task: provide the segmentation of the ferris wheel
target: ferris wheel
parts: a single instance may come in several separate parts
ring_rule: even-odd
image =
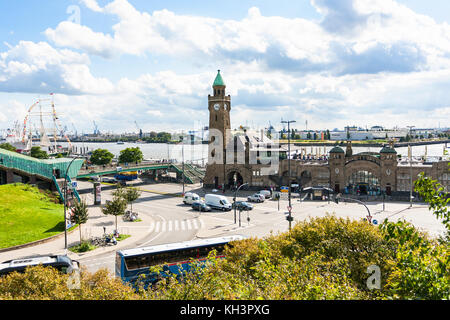
[[[24,119],[22,134],[22,143],[26,146],[25,150],[30,150],[33,143],[33,128],[36,136],[39,136],[40,140],[39,146],[48,148],[52,146],[51,137],[53,138],[53,146],[55,151],[56,149],[58,138],[64,138],[68,143],[68,150],[72,151],[72,145],[70,140],[65,132],[62,128],[59,118],[56,112],[54,101],[54,95],[52,92],[49,98],[42,99],[40,98],[29,107],[27,114]]]

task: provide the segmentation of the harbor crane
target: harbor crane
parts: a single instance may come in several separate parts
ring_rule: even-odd
[[[142,139],[143,134],[142,129],[138,126],[137,121],[134,121],[135,124],[137,129],[138,129],[139,135],[139,139]]]
[[[96,120],[93,120],[94,128],[94,135],[98,135],[100,134],[100,130],[99,132],[98,127],[95,121]]]

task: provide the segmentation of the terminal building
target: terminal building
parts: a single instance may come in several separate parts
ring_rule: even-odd
[[[373,196],[378,196],[385,192],[386,194],[401,197],[409,197],[409,192],[419,173],[423,172],[428,176],[442,184],[446,191],[450,191],[450,182],[449,161],[445,160],[434,162],[400,160],[392,143],[381,148],[379,152],[365,152],[353,154],[351,142],[347,142],[346,150],[338,146],[331,149],[327,154],[320,157],[308,158],[290,156],[291,160],[287,159],[287,150],[270,139],[262,132],[254,132],[246,131],[242,134],[232,134],[230,118],[231,106],[231,96],[225,94],[226,86],[219,71],[213,83],[213,95],[208,95],[208,107],[210,114],[209,128],[211,132],[217,131],[221,134],[210,134],[208,163],[204,180],[204,186],[208,188],[233,188],[245,183],[251,188],[257,189],[274,187],[289,186],[289,179],[292,184],[298,184],[300,188],[319,186],[333,189],[337,193]],[[278,161],[271,161],[276,153]]]

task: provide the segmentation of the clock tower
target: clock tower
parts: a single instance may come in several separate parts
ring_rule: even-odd
[[[210,143],[214,142],[215,138],[221,138],[222,140],[223,151],[225,151],[229,139],[228,135],[230,134],[231,126],[230,119],[231,99],[230,95],[225,95],[226,86],[223,80],[219,69],[213,84],[213,96],[208,95],[208,107],[210,115],[209,124],[209,130],[215,131],[216,130],[220,132],[222,137],[214,136],[214,131],[210,137]]]
[[[216,186],[225,182],[225,172],[226,156],[225,156],[228,143],[231,138],[231,126],[230,119],[231,99],[230,95],[226,95],[226,86],[218,69],[218,72],[212,86],[213,90],[213,95],[208,95],[209,125],[209,147],[207,177],[205,180],[213,179]]]

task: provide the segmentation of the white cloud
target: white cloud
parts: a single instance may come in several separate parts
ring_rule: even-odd
[[[0,91],[11,92],[29,92],[40,93],[59,92],[74,94],[91,93],[101,94],[113,91],[113,86],[111,82],[104,78],[96,78],[91,74],[89,69],[90,59],[86,54],[82,54],[66,49],[59,50],[52,47],[46,42],[35,43],[30,41],[20,41],[16,46],[11,48],[7,51],[0,53]]]
[[[227,93],[232,95],[232,125],[237,126],[250,119],[255,123],[266,124],[270,118],[274,124],[281,118],[295,118],[299,124],[308,119],[310,128],[329,127],[340,127],[360,121],[375,125],[406,125],[408,121],[427,124],[426,116],[433,120],[440,116],[447,121],[450,95],[447,91],[450,73],[450,27],[446,24],[439,24],[429,17],[419,14],[392,0],[343,0],[338,2],[329,0],[315,0],[311,2],[322,15],[321,21],[262,15],[258,8],[252,7],[243,19],[223,19],[174,13],[168,10],[160,10],[149,13],[138,10],[125,0],[113,0],[101,8],[95,0],[80,0],[87,8],[110,17],[116,21],[111,30],[100,32],[86,26],[64,21],[44,32],[49,41],[60,48],[56,49],[45,43],[22,42],[0,54],[0,91],[38,92],[33,90],[51,90],[75,96],[60,95],[63,104],[80,113],[83,119],[101,119],[105,127],[124,128],[132,126],[137,115],[146,125],[145,129],[175,127],[186,127],[195,120],[208,121],[207,102],[216,68],[220,68],[227,86]],[[144,70],[133,78],[126,75],[116,82],[94,76],[89,69],[91,55],[103,57],[115,63],[119,55],[138,56],[149,61],[174,61],[183,67],[183,74],[174,68],[161,66],[153,73]]]

